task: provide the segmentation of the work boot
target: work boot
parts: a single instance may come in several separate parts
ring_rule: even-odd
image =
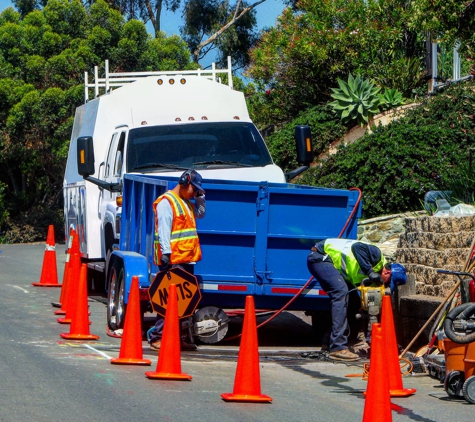
[[[149,345],[150,350],[157,351],[161,350],[160,349],[161,344],[161,340],[157,340],[155,341],[150,343],[150,347]]]
[[[344,349],[332,352],[329,353],[329,358],[336,360],[345,361],[355,361],[359,359],[359,357],[357,354],[353,353],[347,348],[345,349]]]
[[[197,349],[197,348],[196,344],[190,343],[188,343],[183,340],[181,342],[181,350],[188,351],[196,351]]]

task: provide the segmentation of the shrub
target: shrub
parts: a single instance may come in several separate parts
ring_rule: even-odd
[[[338,188],[360,187],[363,192],[363,212],[365,218],[386,214],[403,212],[421,209],[421,200],[427,190],[445,190],[449,188],[450,182],[461,171],[461,164],[467,163],[469,147],[475,145],[475,84],[473,81],[447,87],[444,91],[426,99],[421,105],[408,111],[406,115],[386,126],[373,127],[374,132],[361,138],[352,144],[340,147],[337,153],[304,174],[298,183]]]

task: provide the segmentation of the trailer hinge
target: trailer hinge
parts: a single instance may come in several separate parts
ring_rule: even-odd
[[[257,212],[261,212],[265,210],[266,203],[269,201],[267,201],[268,195],[268,187],[267,183],[261,183],[259,187],[259,189],[256,206],[257,206]]]
[[[255,274],[257,278],[257,284],[263,284],[264,280],[264,278],[271,282],[272,278],[273,271],[271,271],[267,270],[267,263],[265,264],[266,269],[263,271],[258,270],[256,266],[256,261],[254,257],[253,269]]]

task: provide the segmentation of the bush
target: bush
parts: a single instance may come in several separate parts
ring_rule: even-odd
[[[448,87],[445,91],[426,99],[419,107],[409,110],[405,116],[387,126],[373,127],[374,132],[361,138],[352,144],[340,147],[337,153],[304,174],[298,183],[346,189],[359,186],[363,192],[363,213],[365,218],[387,214],[417,210],[421,209],[421,201],[428,190],[443,190],[448,189],[455,176],[461,171],[461,164],[467,163],[469,153],[468,149],[475,144],[475,85],[473,81]]]

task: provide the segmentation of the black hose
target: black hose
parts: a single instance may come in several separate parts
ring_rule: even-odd
[[[459,305],[448,313],[444,322],[444,332],[449,339],[456,343],[463,344],[467,344],[475,341],[475,331],[470,327],[471,334],[467,334],[463,328],[465,326],[469,319],[475,316],[475,303],[471,302]],[[470,321],[470,326],[474,326],[475,320]]]

